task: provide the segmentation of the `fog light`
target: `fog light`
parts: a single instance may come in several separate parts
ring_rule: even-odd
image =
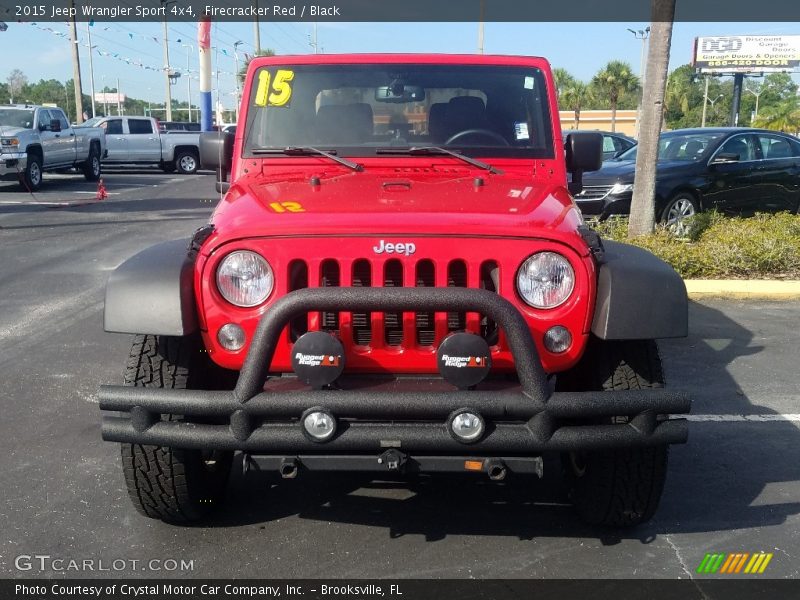
[[[451,415],[448,428],[452,436],[458,441],[465,443],[470,443],[479,440],[482,436],[485,430],[485,424],[483,419],[478,413],[468,409],[461,409]]]
[[[311,441],[318,442],[324,442],[329,440],[334,434],[336,430],[336,421],[332,414],[326,410],[321,408],[313,408],[306,411],[301,419],[304,432]]]
[[[561,353],[566,351],[571,346],[572,340],[572,336],[567,328],[559,325],[551,328],[545,333],[544,340],[544,344],[547,350],[553,353]]]
[[[236,351],[242,348],[245,342],[245,335],[243,330],[239,325],[230,323],[222,326],[218,332],[218,341],[223,348],[230,351]]]

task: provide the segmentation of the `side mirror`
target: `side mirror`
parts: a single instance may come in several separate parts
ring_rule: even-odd
[[[60,132],[61,130],[61,125],[59,120],[57,119],[51,119],[50,123],[49,130],[53,132]]]
[[[740,155],[735,153],[718,153],[714,158],[711,164],[722,164],[736,162],[740,162]]]
[[[217,192],[225,192],[229,186],[227,179],[232,166],[234,135],[229,132],[215,132],[204,132],[200,134],[199,148],[201,165],[204,169],[215,170],[217,174],[216,183]]]
[[[582,189],[582,174],[586,171],[595,171],[601,168],[603,160],[603,139],[602,134],[594,132],[575,132],[568,135],[565,142],[566,160],[567,171],[572,174],[572,179],[569,185],[570,194],[577,195]]]

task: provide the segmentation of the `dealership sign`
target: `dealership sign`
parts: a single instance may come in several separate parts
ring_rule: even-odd
[[[95,102],[112,104],[119,103],[124,103],[126,100],[126,95],[121,93],[111,92],[96,92],[94,95]]]
[[[701,72],[716,72],[785,71],[800,67],[800,35],[764,36],[740,36],[699,37],[695,39],[693,62],[694,67]]]

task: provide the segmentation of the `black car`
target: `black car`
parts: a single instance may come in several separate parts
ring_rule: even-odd
[[[631,148],[637,144],[636,140],[621,133],[601,131],[592,131],[603,135],[603,160],[605,161],[618,156]],[[579,130],[563,130],[561,134],[565,137],[569,134]],[[588,131],[586,130],[580,130],[582,132]]]
[[[748,215],[758,212],[798,211],[800,207],[800,142],[797,138],[773,131],[744,128],[701,128],[670,131],[660,136],[656,184],[656,220],[679,228],[682,220],[700,211],[715,209],[728,214]],[[629,213],[633,187],[637,146],[604,163],[601,170],[583,175],[583,191],[574,198],[583,214],[604,219],[612,215]]]

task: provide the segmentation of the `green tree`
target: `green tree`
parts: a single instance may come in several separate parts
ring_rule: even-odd
[[[570,110],[574,112],[574,130],[579,128],[581,110],[591,99],[590,89],[588,85],[575,79],[572,83],[561,92],[559,103],[561,108],[565,110]]]
[[[616,124],[616,113],[621,99],[628,97],[633,99],[635,105],[637,101],[636,96],[639,89],[639,80],[628,63],[617,60],[611,60],[593,78],[591,84],[599,98],[603,96],[608,99],[612,113],[611,120],[611,129],[615,132]]]
[[[754,121],[754,126],[783,132],[797,134],[800,130],[800,98],[796,96],[788,98],[775,106],[771,106],[760,112],[758,117]]]
[[[239,73],[239,77],[240,81],[244,81],[250,63],[254,58],[262,56],[275,56],[276,52],[272,49],[268,48],[257,51],[254,55],[248,55],[249,57],[245,61],[240,69]]]
[[[28,82],[27,76],[19,69],[13,69],[6,79],[7,84],[10,95],[10,101],[13,105],[15,96],[19,102],[19,96],[26,86]]]
[[[553,76],[558,96],[560,101],[562,92],[574,84],[578,80],[564,68],[555,68],[553,71]]]

